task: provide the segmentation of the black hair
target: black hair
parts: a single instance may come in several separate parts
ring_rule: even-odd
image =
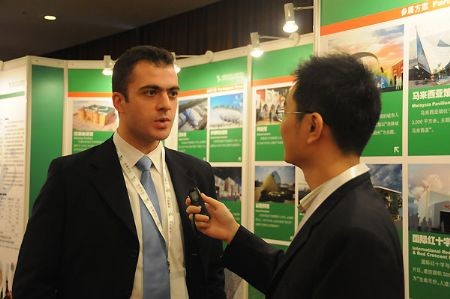
[[[373,73],[358,60],[349,54],[331,54],[323,57],[314,56],[295,70],[296,84],[293,95],[298,111],[320,112],[325,123],[329,126],[336,143],[343,153],[354,153],[360,156],[373,132],[380,115],[381,107],[380,92],[376,85]]]
[[[142,46],[136,46],[129,49],[121,55],[115,63],[113,71],[112,82],[112,91],[122,93],[127,98],[128,89],[127,88],[130,78],[130,76],[136,64],[140,61],[147,61],[157,66],[164,66],[173,65],[174,61],[173,55],[168,51],[162,48],[144,45]]]

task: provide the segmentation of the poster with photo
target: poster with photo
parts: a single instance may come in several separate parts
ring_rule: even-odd
[[[404,24],[388,25],[383,24],[374,26],[359,28],[341,32],[326,36],[322,38],[324,52],[330,53],[337,52],[343,52],[351,54],[359,59],[373,72],[377,85],[380,89],[382,102],[382,110],[379,121],[371,138],[362,155],[365,156],[402,156],[402,126],[403,70]]]
[[[391,156],[402,155],[402,164],[398,166],[392,165],[386,167],[396,167],[378,178],[390,178],[395,172],[401,172],[400,166],[408,171],[404,175],[403,182],[407,181],[409,186],[403,186],[403,192],[407,189],[407,196],[397,193],[401,187],[388,187],[391,199],[400,196],[405,198],[401,208],[393,200],[388,207],[397,227],[402,224],[396,219],[408,214],[408,235],[403,239],[409,241],[404,246],[410,257],[404,259],[408,270],[405,274],[407,297],[415,299],[441,299],[449,297],[450,257],[450,241],[447,222],[450,207],[448,186],[450,165],[448,163],[450,128],[450,22],[448,16],[450,12],[450,1],[417,1],[411,0],[370,3],[359,3],[349,0],[322,0],[321,35],[322,46],[328,47],[330,40],[336,36],[355,35],[355,44],[359,43],[357,39],[366,40],[377,30],[390,31],[392,39],[387,43],[385,37],[390,36],[381,34],[379,40],[374,39],[364,52],[369,52],[378,57],[388,57],[399,51],[392,51],[395,47],[404,49],[400,59],[394,60],[385,67],[385,62],[380,63],[385,73],[390,70],[385,82],[376,74],[382,93],[382,113],[374,134],[364,155],[369,156]],[[391,142],[386,137],[391,135],[396,139]],[[389,148],[393,148],[394,154],[388,152]],[[375,53],[378,47],[382,55]],[[338,42],[334,48],[342,47]],[[374,185],[384,185],[373,181]],[[400,131],[406,132],[400,137]],[[372,173],[375,169],[369,165]],[[354,46],[349,44],[349,50]],[[406,150],[400,145],[407,146]]]
[[[110,98],[71,98],[72,110],[72,153],[77,153],[102,143],[111,136],[118,126],[118,114],[114,107]]]
[[[299,168],[297,166],[296,171],[296,181],[298,204],[299,208],[297,209],[298,211],[298,218],[297,222],[298,224],[302,221],[304,214],[305,211],[302,211],[300,203],[302,202],[300,201],[311,192],[311,190],[308,184],[305,179],[303,171]]]
[[[255,166],[255,182],[254,197],[255,203],[254,222],[255,234],[263,238],[284,241],[289,241],[293,238],[295,227],[295,166]]]
[[[243,92],[229,94],[211,96],[210,101],[210,108],[211,106],[209,126],[210,130],[209,151],[209,162],[242,162],[242,135],[243,113]]]
[[[236,220],[241,224],[241,220],[242,182],[242,167],[213,167],[217,199],[225,204],[231,212]]]
[[[408,185],[409,249],[409,262],[410,290],[415,298],[430,298],[431,291],[434,298],[447,298],[450,291],[450,164],[410,164],[408,174]]]
[[[379,193],[384,202],[386,208],[390,213],[396,228],[399,233],[400,241],[402,234],[402,210],[403,206],[402,185],[402,164],[367,164],[371,176],[371,180],[375,190]]]
[[[179,99],[178,118],[178,150],[196,157],[203,160],[206,160],[206,131],[208,120],[208,98],[204,96],[188,99]]]
[[[414,25],[411,26],[411,35],[409,41],[409,84],[408,107],[409,120],[408,133],[408,150],[410,156],[431,155],[450,155],[450,143],[441,141],[450,139],[450,21],[448,17],[450,9],[446,9],[430,14],[426,14],[415,17]]]
[[[283,143],[280,132],[281,119],[278,115],[279,112],[283,112],[285,103],[291,84],[278,86],[264,86],[256,88],[254,90],[256,121],[256,140],[255,157],[256,161],[283,161],[284,157]]]

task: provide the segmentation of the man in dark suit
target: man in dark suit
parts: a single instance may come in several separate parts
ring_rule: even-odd
[[[175,117],[179,87],[172,56],[167,50],[149,46],[133,47],[123,54],[115,64],[113,78],[113,103],[119,114],[120,120],[119,126],[112,138],[100,145],[80,153],[55,159],[49,168],[48,178],[35,203],[20,250],[13,288],[14,298],[158,298],[155,292],[146,292],[146,286],[153,278],[154,273],[147,275],[143,250],[144,228],[140,220],[147,216],[152,216],[155,223],[159,222],[158,231],[166,259],[161,263],[166,266],[170,296],[164,298],[225,298],[223,269],[220,263],[222,243],[195,232],[186,213],[184,199],[193,185],[211,196],[215,196],[214,175],[209,164],[188,155],[165,148],[161,141],[169,135]],[[137,161],[146,156],[151,159],[154,165],[149,170],[153,181],[161,214],[157,221],[153,212],[156,204],[144,205],[139,178],[143,172],[135,166]]]
[[[380,95],[371,73],[351,55],[340,54],[323,57],[314,57],[296,70],[296,81],[288,96],[281,126],[281,130],[285,151],[285,160],[301,168],[312,191],[301,202],[301,208],[305,213],[297,233],[286,252],[274,248],[238,224],[223,204],[207,196],[203,196],[211,218],[197,214],[195,219],[198,229],[207,235],[224,240],[228,243],[223,256],[224,265],[242,277],[270,298],[324,298],[404,299],[404,284],[402,252],[397,232],[381,198],[372,186],[367,166],[360,162],[360,156],[372,133],[379,118],[381,108]],[[187,210],[190,214],[199,213],[198,207],[189,206]]]

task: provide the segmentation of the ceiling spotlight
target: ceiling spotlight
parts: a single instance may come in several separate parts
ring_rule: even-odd
[[[283,31],[289,33],[296,32],[298,29],[298,27],[295,21],[294,14],[294,7],[293,3],[288,3],[284,4],[285,19],[285,23],[283,27]]]
[[[112,76],[113,72],[113,65],[114,65],[110,55],[104,55],[104,59],[103,60],[104,64],[104,68],[103,69],[102,74],[106,76]]]
[[[263,51],[260,47],[260,38],[258,32],[252,32],[251,34],[250,32],[251,43],[252,49],[250,53],[251,55],[252,56],[256,58],[262,56],[264,52]]]
[[[291,33],[296,32],[299,28],[295,21],[294,15],[294,11],[296,10],[300,10],[313,9],[313,6],[299,7],[294,7],[293,3],[286,3],[284,5],[285,19],[285,23],[283,27],[283,31],[287,33]]]
[[[56,20],[56,16],[50,15],[46,15],[45,14],[44,19],[50,21],[55,21]]]
[[[174,68],[176,73],[179,73],[181,70],[180,66],[175,63],[174,64]]]

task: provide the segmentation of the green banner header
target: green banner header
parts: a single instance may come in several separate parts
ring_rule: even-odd
[[[180,87],[182,91],[195,90],[216,87],[224,87],[242,84],[247,74],[247,60],[245,56],[232,59],[204,64],[190,67],[182,68],[178,75],[179,77]]]
[[[380,0],[366,1],[344,0],[321,0],[321,24],[322,26],[331,24],[352,19],[377,13],[414,4],[424,3],[429,1],[411,0],[402,0],[390,1]]]
[[[264,53],[262,57],[253,59],[253,68],[252,72],[253,80],[282,77],[292,75],[298,64],[307,59],[313,54],[313,45],[311,44],[301,46],[288,48]]]
[[[112,77],[103,75],[101,69],[68,69],[68,92],[112,92]]]

